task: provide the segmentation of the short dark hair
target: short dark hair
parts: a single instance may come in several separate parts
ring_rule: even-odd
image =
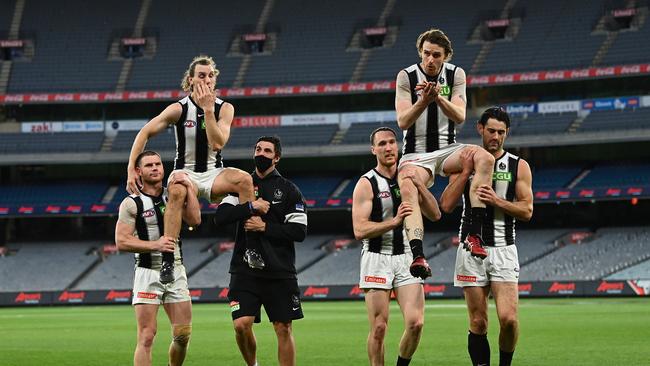
[[[378,132],[385,131],[391,132],[395,137],[397,137],[396,133],[392,128],[388,127],[380,127],[376,129],[371,133],[370,138],[371,145],[374,145],[374,140],[375,136]]]
[[[447,36],[442,30],[438,29],[432,28],[420,34],[416,42],[416,46],[419,54],[421,54],[423,47],[424,42],[427,41],[433,44],[436,44],[444,49],[446,54],[445,60],[450,60],[453,54],[453,50],[451,42]]]
[[[509,115],[503,107],[495,106],[487,109],[483,112],[478,121],[482,126],[485,126],[489,118],[493,118],[501,122],[505,123],[507,128],[510,128],[510,119]]]
[[[276,135],[272,136],[263,136],[259,137],[255,144],[255,146],[261,141],[269,142],[273,144],[274,146],[275,154],[277,157],[281,157],[282,151],[281,142],[280,138]]]
[[[143,158],[147,156],[158,156],[162,160],[161,156],[157,152],[150,150],[145,150],[138,155],[135,161],[135,166],[138,167],[139,167],[142,159]]]

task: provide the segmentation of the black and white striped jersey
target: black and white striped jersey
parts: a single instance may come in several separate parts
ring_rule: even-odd
[[[210,169],[219,168],[223,167],[221,154],[221,150],[215,151],[209,146],[207,137],[204,112],[192,99],[190,95],[177,102],[182,105],[182,112],[180,117],[175,125],[176,149],[176,153],[174,169],[187,169],[199,173],[205,172]],[[215,102],[215,115],[218,121],[220,110],[224,102],[222,99],[217,98]]]
[[[455,123],[448,118],[436,103],[431,103],[416,120],[411,127],[404,131],[403,146],[402,154],[415,153],[422,153],[433,152],[456,142],[456,132]],[[436,83],[441,86],[440,96],[451,99],[455,75],[458,67],[449,63],[444,63],[439,74],[435,77],[428,76],[422,69],[419,63],[410,66],[404,70],[408,76],[411,94],[411,100],[414,105],[418,101],[418,96],[415,88],[418,83],[422,83],[427,81]]]
[[[385,177],[374,169],[362,175],[362,179],[368,179],[372,188],[372,208],[369,220],[373,222],[381,222],[392,219],[397,212],[401,201],[400,191],[396,177],[389,178]],[[403,231],[402,225],[375,238],[363,239],[363,249],[370,252],[393,255],[408,253],[411,251]]]
[[[129,197],[135,202],[137,209],[135,220],[135,227],[137,236],[140,240],[151,241],[157,241],[164,233],[164,213],[167,201],[167,191],[166,187],[160,196],[152,196],[142,193],[139,195],[130,195]],[[149,253],[135,253],[136,267],[159,269],[162,263],[162,253],[158,252],[153,252]],[[174,254],[176,264],[182,264],[182,253],[179,242]]]
[[[507,215],[503,210],[487,205],[486,210],[486,216],[482,228],[482,238],[487,246],[503,246],[515,244],[515,221],[514,217]],[[515,202],[515,189],[517,178],[518,168],[520,157],[505,151],[504,155],[495,161],[492,186],[497,196],[506,200]],[[461,240],[464,240],[468,233],[468,221],[470,216],[471,204],[469,196],[470,181],[467,182],[463,196],[463,210],[461,222],[460,233]]]

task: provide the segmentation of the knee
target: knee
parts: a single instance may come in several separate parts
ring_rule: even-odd
[[[282,339],[291,337],[292,332],[291,323],[285,323],[277,322],[275,323],[274,324],[274,329],[278,339]]]
[[[173,325],[173,340],[174,344],[183,348],[187,348],[190,338],[192,329],[192,325]]]
[[[168,192],[168,197],[169,201],[184,201],[187,195],[187,188],[183,185],[179,183],[174,183],[169,186],[167,190]]]
[[[241,321],[240,319],[236,319],[234,322],[234,329],[236,334],[239,335],[244,335],[248,333],[252,330],[252,324],[249,322],[245,321]]]
[[[383,340],[387,331],[387,322],[384,320],[376,320],[372,327],[372,337],[375,339],[380,341]]]
[[[487,151],[483,149],[478,149],[476,154],[474,156],[474,164],[477,166],[488,167],[492,168],[494,166],[495,160],[494,156]]]
[[[473,316],[470,320],[470,328],[474,334],[485,334],[487,333],[488,323],[487,318],[482,316]]]
[[[424,320],[421,318],[413,318],[415,319],[411,319],[407,320],[406,325],[406,330],[413,335],[419,335],[422,331],[424,324]]]
[[[156,333],[156,329],[154,328],[142,328],[138,333],[138,344],[143,347],[148,348],[148,349],[152,347]]]
[[[516,316],[514,315],[510,315],[510,314],[500,318],[500,325],[501,329],[506,330],[513,330],[517,328],[518,326],[518,320]]]

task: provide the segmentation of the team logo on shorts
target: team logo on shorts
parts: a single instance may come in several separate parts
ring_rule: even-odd
[[[300,308],[300,300],[298,296],[298,295],[293,294],[291,299],[292,301],[292,310],[295,311],[299,310]]]
[[[142,217],[144,218],[147,218],[155,216],[155,211],[152,207],[152,209],[147,210],[142,213]]]
[[[190,120],[186,120],[184,124],[185,127],[188,128],[194,128],[196,125],[196,121]]]
[[[229,305],[230,305],[231,311],[232,312],[234,312],[240,310],[240,306],[239,302],[235,301],[231,301]]]
[[[138,292],[137,294],[137,298],[148,299],[154,299],[158,297],[159,296],[155,293],[143,292]]]

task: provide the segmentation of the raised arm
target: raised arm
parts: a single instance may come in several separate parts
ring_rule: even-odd
[[[411,88],[407,72],[403,70],[398,73],[396,83],[396,90],[395,105],[398,125],[400,129],[405,130],[411,127],[417,119],[426,109],[430,103],[434,102],[436,96],[432,94],[433,88],[433,84],[428,84],[425,89],[422,90],[418,99],[415,104],[412,103]]]
[[[435,101],[442,111],[449,119],[457,124],[464,123],[466,116],[466,76],[464,70],[460,68],[457,68],[454,80],[454,84],[452,90],[452,94],[450,100],[443,96],[437,95]],[[440,87],[435,88],[439,91]]]
[[[138,193],[139,191],[137,183],[137,174],[135,170],[135,161],[137,157],[144,149],[149,139],[167,128],[171,124],[176,123],[182,112],[182,107],[178,102],[170,105],[157,116],[150,120],[139,132],[136,136],[131,149],[127,170],[127,176],[128,174],[126,190],[131,194]]]
[[[224,102],[220,109],[219,115],[215,116],[215,108],[216,92],[203,83],[196,84],[196,92],[197,103],[201,108],[205,114],[205,123],[208,142],[210,146],[214,151],[223,149],[229,139],[231,126],[234,115],[234,107],[229,103]]]

